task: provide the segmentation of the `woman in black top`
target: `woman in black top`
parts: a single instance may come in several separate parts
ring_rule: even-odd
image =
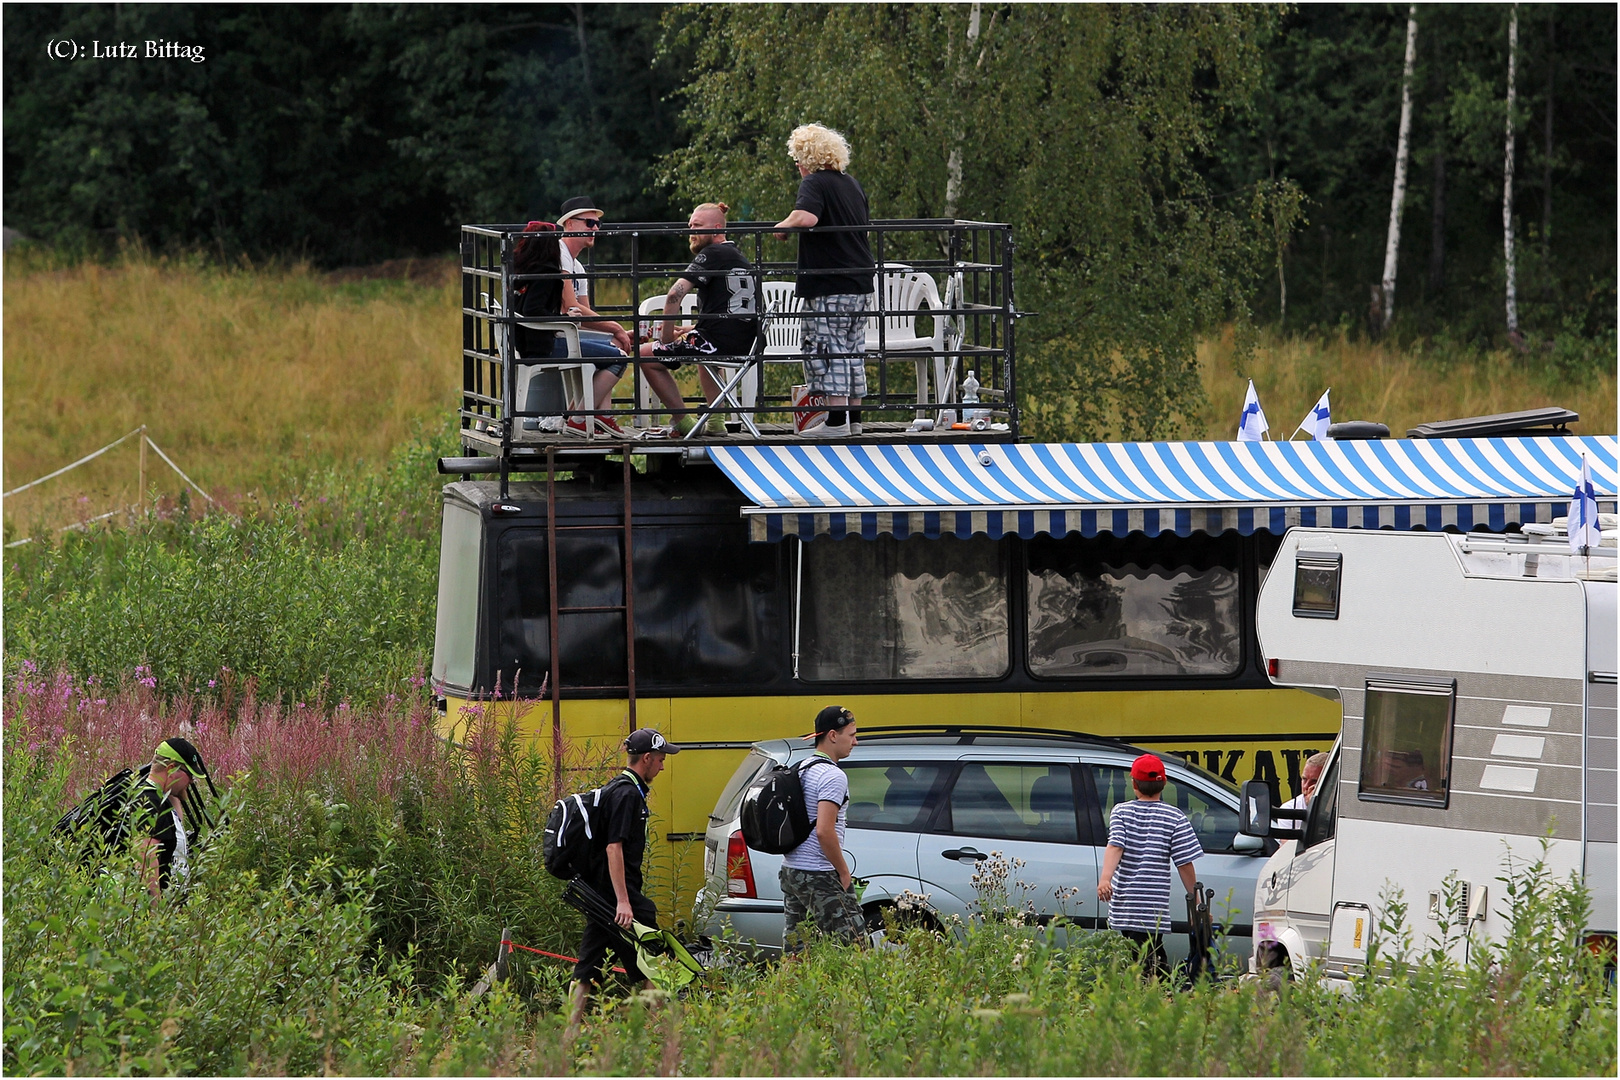
[[[513,272],[518,275],[537,274],[561,274],[560,244],[556,226],[549,222],[530,221],[514,249]],[[559,315],[565,308],[574,306],[572,280],[560,277],[520,282],[514,286],[510,310],[512,314],[533,318]],[[557,332],[536,330],[517,325],[512,328],[514,347],[521,358],[550,358]]]

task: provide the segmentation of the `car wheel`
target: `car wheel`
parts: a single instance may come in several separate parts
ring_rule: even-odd
[[[939,936],[943,936],[943,927],[931,912],[913,907],[904,910],[890,900],[866,905],[862,909],[866,919],[869,931],[893,932],[897,935],[914,928]]]

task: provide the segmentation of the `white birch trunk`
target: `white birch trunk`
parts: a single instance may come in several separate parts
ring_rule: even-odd
[[[1381,330],[1387,331],[1392,324],[1402,214],[1406,192],[1412,108],[1412,84],[1415,60],[1415,45],[1417,33],[1416,8],[1413,3],[1409,6],[1402,82],[1402,98],[1395,169],[1382,282],[1381,311]]]
[[[944,216],[949,219],[956,219],[962,188],[964,130],[959,120],[958,125],[952,136],[952,145],[947,162],[947,179]],[[981,25],[981,3],[977,0],[971,5],[965,45],[956,80],[959,105],[966,90],[966,76],[968,57],[979,38]]]
[[[1510,341],[1517,347],[1520,339],[1517,307],[1515,245],[1513,222],[1513,204],[1515,144],[1514,112],[1516,105],[1516,52],[1518,36],[1517,5],[1514,3],[1510,20],[1505,132],[1503,212],[1504,248],[1506,279],[1505,303],[1507,327]]]

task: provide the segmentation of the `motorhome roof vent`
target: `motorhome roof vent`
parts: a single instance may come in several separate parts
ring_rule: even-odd
[[[1560,407],[1547,407],[1500,414],[1423,423],[1407,431],[1408,437],[1425,439],[1442,438],[1529,436],[1569,436],[1568,425],[1579,421],[1579,414]]]
[[[1386,424],[1367,421],[1346,421],[1329,425],[1327,433],[1329,438],[1335,440],[1377,440],[1386,438],[1391,434]]]

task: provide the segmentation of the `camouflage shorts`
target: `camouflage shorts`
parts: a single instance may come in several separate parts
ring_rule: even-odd
[[[853,888],[841,888],[836,871],[809,871],[783,866],[780,871],[779,879],[784,899],[785,923],[784,943],[788,953],[802,948],[805,929],[799,928],[808,918],[820,932],[849,944],[863,944],[867,939],[867,925]]]

